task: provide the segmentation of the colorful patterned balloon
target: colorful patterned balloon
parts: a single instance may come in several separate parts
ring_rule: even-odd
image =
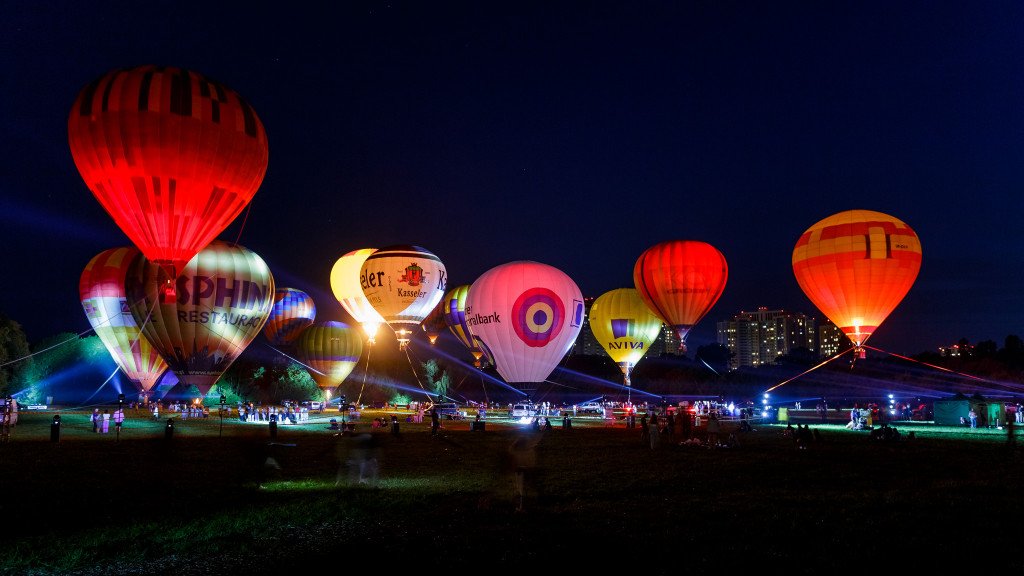
[[[91,325],[117,365],[141,391],[149,392],[167,369],[167,365],[140,330],[128,306],[124,283],[129,265],[140,253],[134,246],[106,250],[93,258],[86,266],[80,278],[79,290],[81,303]]]

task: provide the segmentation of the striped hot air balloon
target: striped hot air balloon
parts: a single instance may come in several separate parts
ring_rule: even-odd
[[[870,210],[850,210],[835,214],[818,222],[805,231],[797,241],[792,257],[793,270],[800,287],[812,302],[838,327],[843,331],[863,356],[861,347],[910,290],[920,270],[922,251],[918,236],[906,223],[890,215]]]
[[[263,125],[247,102],[230,89],[193,71],[149,65],[111,71],[83,88],[73,106],[68,119],[68,136],[72,157],[86,185],[115,222],[149,260],[163,267],[166,276],[165,297],[173,300],[173,278],[236,217],[249,202],[263,180],[268,165],[268,144]]]
[[[318,322],[305,330],[297,341],[297,358],[306,365],[311,375],[320,387],[326,390],[339,386],[353,370],[358,362],[362,351],[362,339],[355,328],[343,323],[334,321]]]
[[[724,290],[728,276],[728,268],[725,258],[720,251],[705,242],[688,240],[674,240],[660,243],[646,250],[638,259],[634,268],[634,282],[639,295],[647,306],[678,333],[682,353],[686,351],[685,340],[690,330],[715,304]]]
[[[286,287],[276,289],[274,297],[274,302],[267,322],[262,332],[273,346],[290,346],[306,328],[313,324],[316,314],[316,307],[311,297],[301,290]]]

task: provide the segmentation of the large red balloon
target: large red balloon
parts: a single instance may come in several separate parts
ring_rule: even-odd
[[[172,279],[242,211],[262,182],[268,164],[268,146],[264,128],[252,108],[232,90],[197,73],[177,68],[145,66],[112,71],[85,87],[78,96],[68,119],[69,141],[73,159],[85,183],[122,230],[151,262],[161,265]]]
[[[646,305],[678,334],[680,341],[680,349],[685,352],[685,340],[690,330],[715,304],[723,292],[728,276],[728,266],[722,253],[709,244],[700,241],[677,240],[660,243],[646,250],[638,259],[634,268],[634,280],[636,289]]]

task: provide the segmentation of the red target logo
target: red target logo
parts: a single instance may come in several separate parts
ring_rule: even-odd
[[[564,324],[565,310],[560,298],[551,290],[544,288],[536,287],[523,292],[516,300],[512,308],[512,325],[519,338],[530,347],[544,347],[559,334]]]

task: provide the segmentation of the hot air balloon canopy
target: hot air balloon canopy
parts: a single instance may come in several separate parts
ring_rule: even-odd
[[[466,312],[466,300],[471,285],[460,285],[448,291],[442,299],[439,305],[443,313],[443,320],[453,334],[469,351],[475,360],[475,366],[482,367],[481,359],[486,356],[489,363],[493,364],[493,360],[486,347],[479,339],[474,337],[467,321]]]
[[[816,223],[800,236],[793,251],[792,263],[795,276],[801,288],[811,301],[838,327],[847,335],[858,349],[871,335],[906,295],[916,279],[921,266],[922,252],[918,236],[905,222],[883,213],[867,210],[849,210],[828,217]]]
[[[517,261],[498,266],[486,272],[471,285],[466,302],[467,322],[474,336],[479,338],[492,354],[499,373],[507,382],[543,382],[550,374],[572,346],[581,328],[584,317],[584,303],[579,289],[569,276],[552,266],[530,261]]]
[[[129,267],[126,280],[129,307],[135,320],[141,325],[144,333],[183,384],[197,386],[205,396],[223,373],[263,328],[272,307],[275,290],[273,277],[265,262],[255,253],[241,246],[215,241],[194,257],[180,272],[176,279],[176,301],[167,304],[162,298],[161,289],[163,272],[160,266],[142,257],[136,257]]]
[[[680,339],[680,349],[685,352],[685,339],[691,329],[715,304],[723,292],[728,276],[728,269],[724,255],[706,242],[687,240],[675,240],[660,243],[646,250],[638,259],[634,268],[634,282],[639,295],[646,305],[666,323],[676,331]]]
[[[167,365],[140,330],[129,309],[125,289],[125,280],[129,265],[140,252],[132,246],[106,250],[97,255],[88,263],[81,276],[79,288],[81,304],[92,327],[120,369],[144,392],[149,392],[167,369]]]
[[[330,284],[335,297],[353,320],[361,325],[368,338],[370,344],[374,343],[377,330],[385,321],[369,302],[364,294],[360,281],[360,275],[362,267],[367,258],[376,250],[372,248],[367,248],[348,252],[337,260],[332,268],[330,276]]]
[[[300,361],[308,367],[311,375],[321,388],[328,389],[340,385],[354,369],[362,352],[362,338],[355,328],[340,322],[328,321],[317,323],[305,330],[297,341],[297,353]]]
[[[142,66],[112,71],[83,88],[75,102],[68,119],[69,144],[74,161],[87,186],[117,224],[149,260],[164,267],[172,279],[198,251],[208,245],[246,206],[263,180],[268,161],[268,145],[263,125],[247,102],[230,89],[195,72],[173,67]]]
[[[264,334],[273,346],[290,346],[306,328],[313,324],[316,314],[315,304],[310,296],[301,290],[286,287],[277,289],[274,296],[274,302],[267,322],[264,328]]]
[[[423,329],[427,335],[431,345],[435,343],[440,334],[447,326],[444,317],[444,311],[443,307],[445,303],[442,298],[426,317],[421,324]]]
[[[603,294],[595,300],[591,307],[589,315],[589,324],[595,337],[609,355],[619,366],[623,373],[626,386],[630,385],[631,370],[650,348],[651,344],[656,340],[661,329],[662,321],[644,303],[634,288],[624,288],[610,291]]]
[[[371,305],[395,331],[401,349],[407,344],[411,330],[421,323],[443,296],[447,280],[445,267],[437,256],[425,249],[417,246],[399,245],[379,249],[367,257],[360,271],[360,283],[364,295]]]

